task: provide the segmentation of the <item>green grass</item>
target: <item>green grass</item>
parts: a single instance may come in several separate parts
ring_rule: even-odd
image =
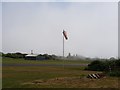
[[[66,67],[61,66],[57,67],[59,66],[3,66],[2,69],[2,87],[5,88],[102,88],[106,87],[105,88],[109,87],[113,88],[117,88],[118,82],[118,78],[114,77],[108,77],[97,80],[93,80],[86,78],[87,75],[91,73],[98,73],[95,71],[85,71],[84,68],[86,67],[82,66],[64,66]],[[30,64],[60,64],[64,62],[62,61],[53,60],[43,61],[34,61],[19,59],[3,58],[3,63],[6,64]],[[87,63],[89,62],[83,61],[66,61],[63,63],[68,64],[74,64]],[[45,82],[39,84],[35,84],[31,83],[37,80],[41,80]],[[54,79],[57,78],[63,78],[59,80]]]
[[[20,87],[36,87],[36,85],[22,85],[22,83],[30,81],[39,79],[46,80],[51,78],[62,77],[69,77],[78,76],[80,75],[80,71],[84,69],[84,67],[80,67],[76,66],[77,67],[71,67],[73,66],[70,67],[66,66],[68,67],[58,66],[60,67],[52,66],[28,66],[30,67],[24,66],[3,66],[3,80],[2,85],[3,83],[3,88],[6,88],[13,87],[11,88],[15,87],[13,88]],[[18,59],[8,58],[3,58],[2,61],[3,64],[64,64],[62,63],[67,64],[87,64],[91,61],[73,61],[68,60],[66,61],[67,60],[62,61],[64,60],[44,60],[40,61],[36,60],[38,61],[30,60]],[[38,86],[41,87],[47,87],[43,85],[44,86]],[[81,75],[82,77],[82,74]]]
[[[61,77],[82,77],[88,74],[89,73],[94,73],[94,72],[83,71],[83,68],[79,67],[64,67],[66,68],[60,67],[56,67],[52,66],[51,68],[51,66],[43,67],[39,66],[41,67],[32,66],[34,67],[25,67],[13,66],[15,67],[9,66],[5,66],[7,67],[3,67],[3,88],[7,88],[12,87],[12,88],[19,87],[25,87],[23,86],[22,83],[34,81],[32,80],[47,80],[52,78]],[[30,87],[34,87],[36,86],[33,85],[31,86]],[[28,88],[29,86],[28,84],[28,86],[25,85],[26,88],[27,86]],[[42,87],[44,86],[39,86],[38,84],[38,87]],[[56,85],[55,86],[56,88]]]
[[[64,64],[62,63],[67,64],[87,64],[91,62],[92,61],[84,60],[28,60],[20,59],[6,58],[2,58],[2,63],[5,64]]]

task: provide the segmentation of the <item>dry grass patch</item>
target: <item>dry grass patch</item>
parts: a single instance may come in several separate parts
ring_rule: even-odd
[[[63,86],[64,84],[64,87],[71,88],[118,88],[118,78],[108,77],[103,78],[99,79],[89,79],[85,77],[61,77],[57,78],[54,78],[46,80],[36,80],[29,82],[22,83],[22,85],[24,85],[28,84],[40,86],[48,86],[48,87],[52,86],[56,87],[57,86]]]

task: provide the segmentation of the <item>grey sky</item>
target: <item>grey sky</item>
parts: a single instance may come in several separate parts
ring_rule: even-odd
[[[2,51],[2,3],[0,1],[0,51]]]
[[[32,51],[33,49],[35,53],[46,53],[51,54],[62,55],[62,31],[63,29],[67,31],[69,39],[65,41],[65,55],[68,55],[68,53],[75,54],[92,57],[97,57],[108,58],[112,56],[116,57],[118,53],[118,6],[117,2],[112,3],[108,2],[95,2],[70,2],[58,2],[60,3],[54,2],[49,3],[47,2],[45,3],[41,2],[37,3],[33,2],[14,3],[7,3],[3,2],[2,5],[2,30],[3,40],[2,44],[3,46],[2,48],[3,52],[18,52],[29,53],[31,49]]]

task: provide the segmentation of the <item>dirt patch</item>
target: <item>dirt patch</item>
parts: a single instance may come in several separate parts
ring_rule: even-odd
[[[80,79],[82,78],[76,77],[61,77],[57,78],[54,78],[46,80],[35,80],[31,82],[22,83],[25,84],[51,84],[49,83],[54,84],[55,82],[55,84],[59,83],[63,83],[67,82],[68,84],[68,82]]]
[[[117,88],[118,83],[113,79],[104,78],[98,79],[89,79],[85,77],[80,78],[82,77],[60,77],[58,78],[54,78],[46,80],[35,80],[31,82],[29,82],[23,83],[23,85],[27,84],[38,85],[53,86],[55,87],[56,86],[60,86],[64,85],[64,87],[71,88]],[[114,82],[114,84],[111,83]]]

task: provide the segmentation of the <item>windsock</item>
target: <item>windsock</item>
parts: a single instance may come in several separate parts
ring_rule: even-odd
[[[67,34],[67,32],[63,30],[63,34],[66,40],[68,39]]]

